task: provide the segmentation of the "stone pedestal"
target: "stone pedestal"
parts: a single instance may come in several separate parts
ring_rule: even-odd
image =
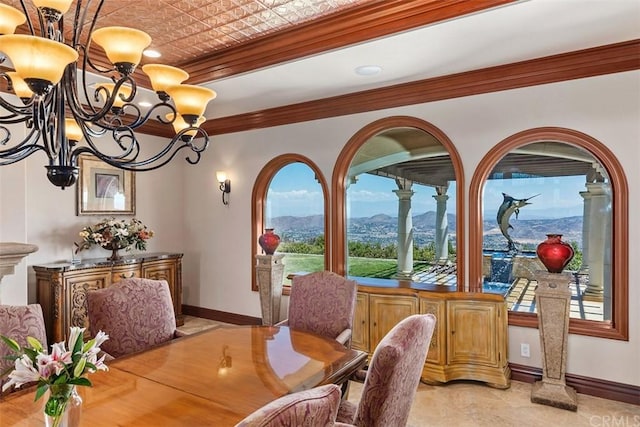
[[[549,273],[545,271],[537,271],[536,276],[538,284],[535,294],[539,323],[539,331],[541,343],[543,378],[533,385],[531,397],[532,402],[569,410],[577,411],[577,396],[574,389],[566,385],[565,379],[571,291],[568,286],[572,278],[570,273]]]
[[[30,244],[11,242],[0,242],[0,283],[5,275],[12,275],[15,271],[15,267],[25,256],[38,250],[38,246]]]
[[[275,254],[273,255],[256,255],[257,262],[256,271],[261,305],[262,323],[269,326],[273,325],[279,321],[280,313],[280,306],[282,293],[284,266],[281,262],[285,254]]]

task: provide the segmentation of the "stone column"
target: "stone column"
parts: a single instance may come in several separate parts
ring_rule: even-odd
[[[278,322],[280,318],[280,310],[283,282],[284,265],[282,263],[285,254],[275,254],[273,255],[256,255],[257,262],[256,271],[261,306],[262,324],[264,325],[271,326]]]
[[[580,268],[580,273],[588,273],[589,269],[589,234],[591,219],[591,194],[588,190],[578,193],[584,198],[583,205],[583,215],[582,238],[582,264]]]
[[[605,276],[605,272],[609,269],[605,265],[605,253],[611,250],[611,236],[607,234],[610,229],[611,213],[609,206],[611,201],[609,184],[599,182],[586,184],[588,191],[591,195],[591,207],[589,215],[589,230],[588,245],[589,284],[582,298],[599,301],[603,300],[605,280],[610,280]]]
[[[435,236],[435,255],[436,263],[441,264],[448,264],[448,229],[447,206],[447,201],[449,197],[446,193],[446,187],[436,187],[437,195],[433,196],[436,201],[436,213]]]
[[[577,396],[574,389],[566,385],[565,379],[571,292],[569,286],[573,276],[569,273],[551,273],[539,270],[536,274],[537,286],[535,293],[535,297],[537,305],[539,331],[541,347],[543,376],[542,380],[534,383],[531,395],[532,402],[569,410],[577,411]]]
[[[413,275],[413,231],[412,220],[411,199],[414,193],[410,188],[410,184],[408,189],[393,190],[398,197],[398,231],[397,252],[398,258],[397,279],[411,280]]]

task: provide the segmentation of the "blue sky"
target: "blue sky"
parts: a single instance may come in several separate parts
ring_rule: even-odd
[[[515,198],[526,198],[540,194],[531,200],[531,204],[520,209],[519,219],[553,218],[582,215],[583,199],[578,193],[585,190],[584,176],[569,177],[499,180],[491,180],[484,187],[484,214],[486,218],[494,218],[503,199],[502,193],[504,192]],[[290,216],[305,216],[323,213],[323,200],[321,186],[315,179],[313,171],[307,166],[301,163],[292,163],[279,171],[273,178],[267,198],[267,217]],[[350,215],[354,217],[365,217],[381,214],[397,217],[397,197],[392,191],[398,188],[392,179],[363,174],[358,177],[358,182],[349,186],[348,195]],[[414,184],[413,189],[415,193],[412,199],[412,212],[416,215],[437,209],[433,197],[435,193],[433,188]],[[455,212],[456,188],[454,183],[449,189],[448,212]]]

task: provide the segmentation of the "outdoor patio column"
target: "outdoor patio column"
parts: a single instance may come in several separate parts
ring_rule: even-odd
[[[411,189],[412,182],[402,184],[396,180],[400,189],[394,191],[398,197],[398,234],[397,253],[398,257],[397,278],[407,280],[411,280],[413,273],[413,231],[412,220],[411,199],[414,193]]]
[[[610,229],[611,214],[607,206],[611,203],[610,195],[610,185],[604,182],[586,183],[587,190],[591,195],[591,207],[589,215],[590,220],[589,225],[588,246],[589,283],[584,295],[585,298],[593,300],[602,301],[604,296],[604,284],[607,277],[605,273],[610,270],[610,265],[604,265],[610,262],[610,257],[606,257],[605,253],[611,250]]]
[[[592,195],[588,190],[578,193],[584,198],[583,205],[583,215],[582,238],[582,252],[583,256],[582,263],[580,269],[580,273],[588,273],[589,269],[589,232],[591,224],[591,207]],[[587,185],[588,183],[584,184]]]
[[[437,186],[436,191],[437,195],[432,196],[436,201],[436,213],[435,236],[435,259],[437,264],[448,264],[448,229],[447,206],[447,201],[450,197],[446,194],[447,188],[442,186]]]

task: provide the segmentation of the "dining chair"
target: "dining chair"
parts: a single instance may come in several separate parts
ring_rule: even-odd
[[[321,271],[293,277],[292,282],[288,312],[288,318],[276,325],[283,325],[335,339],[342,344],[349,346],[351,338],[357,290],[357,283],[335,273],[327,271]]]
[[[436,322],[435,316],[431,314],[409,316],[394,326],[377,345],[366,373],[361,398],[357,405],[347,400],[341,402],[337,417],[337,422],[363,427],[401,427],[406,425],[411,407],[419,382]]]
[[[14,339],[22,348],[27,345],[26,337],[30,336],[37,339],[43,346],[43,348],[47,348],[47,340],[45,324],[42,309],[39,304],[31,304],[27,305],[0,305],[0,335]],[[11,350],[4,342],[0,341],[0,391],[7,377],[2,377],[1,374],[11,369],[13,363],[5,357],[14,354]]]
[[[120,281],[108,287],[87,292],[87,313],[90,325],[89,329],[92,336],[101,330],[109,335],[109,339],[102,344],[101,349],[109,355],[115,358],[147,349],[170,340],[181,335],[177,330],[175,316],[170,291],[167,281],[138,278],[133,278]]]
[[[318,427],[333,426],[336,418],[341,397],[340,388],[334,384],[328,384],[283,396],[267,404],[246,417],[235,426],[238,427],[292,427],[307,426]]]

